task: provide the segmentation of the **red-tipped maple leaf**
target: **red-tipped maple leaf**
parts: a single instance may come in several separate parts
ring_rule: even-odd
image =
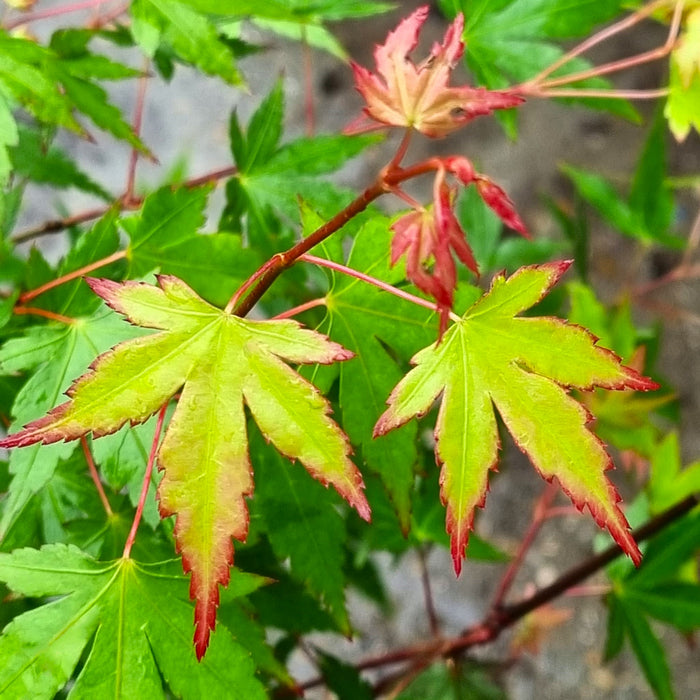
[[[330,405],[316,389],[281,360],[297,363],[328,363],[353,357],[341,346],[291,320],[252,321],[227,314],[203,301],[184,282],[172,276],[159,276],[159,287],[130,281],[121,284],[105,280],[89,280],[90,287],[114,309],[136,325],[161,331],[122,343],[97,358],[86,373],[75,381],[68,392],[70,400],[0,442],[3,448],[75,439],[90,432],[96,437],[114,432],[124,424],[144,421],[180,390],[182,394],[159,450],[159,466],[165,473],[158,489],[162,516],[176,515],[175,535],[185,570],[191,573],[191,595],[195,600],[195,648],[199,659],[206,651],[219,600],[218,585],[227,585],[233,557],[232,538],[244,540],[248,530],[248,514],[245,499],[254,489],[249,459],[244,402],[249,408],[263,435],[283,454],[302,463],[314,478],[331,485],[366,519],[370,519],[362,477],[349,458],[351,450],[346,436],[329,417]]]
[[[362,117],[345,130],[351,134],[377,127],[365,124],[365,116],[386,125],[413,128],[430,137],[441,137],[461,127],[476,117],[491,114],[494,110],[516,107],[524,101],[522,97],[508,92],[501,92],[467,86],[449,87],[450,74],[463,53],[464,45],[461,39],[464,23],[463,14],[459,14],[447,30],[442,44],[435,43],[427,59],[417,66],[410,60],[409,55],[417,45],[420,30],[428,15],[428,6],[423,6],[401,22],[395,30],[389,34],[385,43],[376,47],[374,54],[379,76],[352,62],[356,87],[367,103]]]
[[[613,465],[600,440],[585,427],[591,418],[587,410],[566,392],[568,387],[647,390],[658,388],[654,382],[622,364],[616,354],[595,345],[595,339],[587,330],[553,317],[515,317],[539,301],[569,267],[569,261],[520,269],[507,280],[503,274],[495,278],[490,289],[443,336],[441,342],[425,348],[413,357],[414,368],[396,385],[388,400],[389,407],[374,426],[377,437],[428,411],[438,395],[443,394],[435,430],[437,460],[441,465],[441,497],[447,508],[447,525],[455,571],[459,573],[476,507],[484,504],[489,470],[496,466],[499,442],[494,406],[518,445],[545,479],[557,479],[579,510],[587,506],[599,526],[607,528],[618,544],[638,564],[641,556],[622,511],[618,508],[619,495],[603,473]]]

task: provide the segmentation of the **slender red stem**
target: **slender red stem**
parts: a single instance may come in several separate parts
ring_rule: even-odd
[[[320,297],[301,304],[279,314],[273,317],[275,319],[281,319],[290,318],[309,309],[325,305],[326,301],[325,297]]]
[[[93,457],[85,436],[81,436],[81,444],[91,477],[96,487],[100,499],[108,517],[112,517],[113,513],[105,492],[95,465]]]
[[[431,633],[435,638],[441,634],[439,620],[435,606],[427,563],[427,553],[421,546],[417,552],[421,575],[421,580],[423,591],[425,607]]]
[[[140,137],[142,127],[145,98],[148,82],[148,71],[150,60],[145,59],[143,69],[143,75],[139,78],[137,95],[132,124],[132,129],[135,134]],[[126,203],[132,201],[134,194],[136,170],[140,153],[136,147],[132,147],[129,162],[127,174],[127,182],[123,199]]]
[[[516,555],[509,565],[499,584],[492,603],[492,609],[496,609],[501,606],[515,579],[524,561],[525,557],[547,517],[548,510],[558,491],[557,483],[552,482],[547,484],[544,490],[535,504],[533,511],[533,517],[527,531],[521,541]]]
[[[18,315],[34,315],[39,316],[66,324],[71,324],[75,323],[75,319],[70,317],[43,309],[35,307],[15,306],[12,312]]]
[[[61,276],[34,289],[24,293],[19,297],[19,301],[23,303],[29,301],[46,292],[52,289],[89,273],[126,257],[126,251],[122,250],[88,265]]]
[[[549,79],[540,84],[539,87],[545,89],[580,81],[628,69],[666,56],[670,52],[670,47],[664,46],[630,57],[611,62],[588,69],[556,78]]]
[[[85,0],[83,1],[57,7],[49,8],[32,13],[25,14],[5,24],[5,29],[9,31],[19,26],[27,24],[37,20],[58,16],[74,12],[98,7],[109,0]]]
[[[659,0],[643,7],[631,15],[596,33],[560,57],[537,75],[519,88],[542,84],[548,76],[574,59],[599,44],[633,26],[652,14],[658,8],[671,4],[670,0]],[[682,2],[676,4],[677,9],[680,4],[682,7]]]
[[[408,127],[405,131],[396,153],[387,167],[387,170],[390,171],[399,168],[400,164],[404,157],[408,149],[413,131],[414,130]]]
[[[159,413],[152,444],[144,476],[141,492],[133,522],[125,546],[123,553],[122,558],[128,559],[132,548],[141,519],[151,480],[153,468],[158,449],[160,436],[168,403],[166,402],[161,408]]]
[[[608,90],[604,89],[562,88],[550,88],[552,89],[533,90],[529,95],[544,98],[569,98],[582,97],[636,100],[655,99],[662,97],[666,97],[669,93],[669,88],[647,89],[634,89],[624,90],[612,89]]]

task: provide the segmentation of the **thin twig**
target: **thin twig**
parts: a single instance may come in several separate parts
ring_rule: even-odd
[[[643,7],[631,15],[596,33],[563,55],[526,83],[522,87],[542,84],[548,76],[574,59],[599,44],[633,26],[652,14],[658,8],[671,4],[670,0],[659,0]]]
[[[107,0],[84,0],[84,1],[57,7],[49,8],[35,12],[25,14],[7,22],[4,27],[8,32],[17,27],[39,20],[97,7],[109,1]]]
[[[140,138],[142,126],[146,91],[148,84],[148,70],[150,63],[149,59],[145,59],[142,74],[139,78],[137,95],[132,124],[132,130],[134,134]],[[136,169],[140,153],[138,148],[134,146],[131,150],[127,174],[127,182],[125,192],[122,198],[126,203],[132,201],[134,194]]]
[[[36,227],[28,229],[12,236],[13,243],[21,243],[34,239],[43,235],[57,233],[70,228],[104,216],[109,210],[115,207],[121,210],[131,210],[138,209],[143,203],[143,197],[133,197],[127,201],[123,196],[111,204],[92,209],[59,219],[49,220]],[[234,175],[237,171],[237,166],[228,166],[185,181],[184,186],[192,188],[207,184],[214,184],[220,180]]]
[[[315,135],[315,115],[313,79],[313,66],[311,49],[307,37],[307,28],[306,24],[302,24],[302,43],[304,86],[306,129],[306,133],[309,138]]]
[[[436,610],[432,593],[429,574],[427,564],[427,557],[426,552],[423,547],[419,547],[417,551],[418,560],[421,574],[421,580],[424,597],[425,606],[431,632],[434,637],[438,637],[441,633],[439,621]]]
[[[501,606],[523,563],[526,555],[532,545],[547,517],[548,510],[558,491],[558,486],[553,481],[545,485],[545,488],[533,507],[533,516],[527,531],[521,541],[516,555],[510,563],[499,584],[492,603],[494,609]]]
[[[616,99],[642,100],[651,99],[655,99],[668,96],[669,92],[669,88],[647,89],[612,89],[556,88],[536,90],[526,94],[532,96],[546,98],[571,98],[582,97]]]
[[[539,88],[546,89],[587,79],[625,70],[662,58],[669,54],[674,47],[681,21],[683,1],[676,3],[673,16],[665,43],[661,46],[634,56],[614,61],[585,70],[555,78],[544,80],[540,79],[532,82]]]
[[[98,494],[106,513],[109,518],[110,518],[114,515],[108,500],[95,465],[93,457],[85,436],[81,436],[81,444],[89,470],[90,475],[96,487]]]
[[[28,291],[19,296],[19,301],[22,303],[29,301],[46,292],[56,287],[78,278],[82,277],[89,273],[126,257],[126,250],[114,252],[115,253],[76,270],[61,276],[44,284],[37,288]]]

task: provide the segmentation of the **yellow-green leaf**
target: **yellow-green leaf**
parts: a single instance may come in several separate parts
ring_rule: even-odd
[[[447,524],[455,570],[459,573],[476,507],[484,505],[488,473],[497,463],[498,435],[494,405],[521,450],[528,455],[538,472],[548,481],[556,478],[579,510],[587,506],[599,526],[606,527],[623,549],[638,563],[641,555],[629,532],[627,521],[617,505],[619,495],[603,473],[613,465],[599,440],[586,428],[590,414],[567,393],[567,387],[652,390],[656,383],[621,365],[614,353],[596,346],[594,337],[584,329],[550,317],[515,317],[542,299],[570,265],[568,261],[520,269],[507,280],[503,274],[494,279],[491,290],[482,297],[447,331],[440,341],[420,351],[411,361],[416,365],[396,386],[388,399],[389,407],[374,426],[377,437],[428,411],[437,397],[442,395],[435,431],[437,461],[442,464],[441,497],[447,508]]]

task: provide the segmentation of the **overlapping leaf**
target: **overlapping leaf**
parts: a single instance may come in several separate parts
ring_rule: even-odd
[[[15,618],[5,629],[0,641],[0,694],[4,698],[53,698],[72,676],[85,650],[89,648],[87,659],[70,691],[70,698],[167,698],[163,680],[176,696],[191,699],[216,696],[247,699],[266,697],[248,653],[223,626],[214,635],[207,659],[197,664],[182,630],[190,621],[186,582],[175,561],[143,564],[127,559],[100,563],[71,545],[48,545],[39,550],[23,549],[10,554],[0,554],[0,578],[13,592],[37,598],[60,596],[51,602]],[[239,579],[246,582],[239,595],[255,589],[264,579],[241,574]]]
[[[498,436],[494,405],[519,447],[528,455],[538,472],[547,480],[556,478],[578,508],[587,506],[597,523],[606,528],[636,563],[641,555],[629,532],[627,521],[617,504],[619,496],[604,474],[612,463],[599,440],[585,428],[590,417],[585,409],[567,394],[565,387],[588,389],[593,387],[651,389],[657,386],[633,370],[623,366],[612,352],[596,347],[593,337],[581,327],[569,326],[555,318],[516,318],[516,314],[526,310],[544,297],[570,264],[566,262],[523,268],[509,278],[496,277],[489,292],[480,299],[445,334],[439,343],[423,349],[412,359],[416,366],[398,384],[388,399],[389,407],[375,425],[375,435],[381,435],[428,411],[436,397],[443,394],[436,427],[436,457],[442,465],[441,496],[447,507],[447,524],[455,570],[459,572],[476,506],[484,505],[488,473],[497,463]]]
[[[114,432],[128,421],[143,422],[181,389],[181,397],[159,451],[159,463],[165,474],[158,489],[162,515],[177,514],[175,533],[185,569],[192,573],[191,594],[197,599],[195,643],[199,658],[205,653],[219,600],[218,585],[228,583],[233,551],[231,538],[245,539],[249,525],[245,497],[252,493],[253,483],[248,454],[244,401],[265,437],[290,459],[298,459],[316,479],[331,485],[365,518],[369,517],[361,476],[347,456],[351,450],[342,432],[328,416],[328,402],[279,358],[298,363],[326,363],[351,357],[349,351],[291,320],[251,321],[232,316],[206,303],[179,279],[161,275],[158,287],[136,282],[117,283],[106,280],[91,280],[91,286],[111,307],[139,326],[158,329],[158,333],[125,342],[96,359],[88,372],[74,382],[68,393],[71,399],[0,443],[7,448],[72,440],[91,431],[95,437]]]
[[[350,635],[351,629],[344,598],[345,578],[343,571],[347,534],[343,518],[332,500],[324,496],[322,487],[301,471],[292,469],[273,449],[262,444],[259,438],[252,446],[256,459],[255,467],[257,482],[253,512],[261,517],[268,538],[278,561],[289,561],[292,575],[313,593],[333,617],[340,631]]]
[[[47,146],[37,131],[22,126],[19,130],[19,138],[15,146],[10,149],[10,158],[13,170],[22,177],[26,177],[34,181],[53,185],[58,188],[76,187],[96,195],[105,200],[110,200],[110,195],[101,186],[80,170],[74,162],[59,148],[54,145]]]
[[[56,125],[84,134],[84,130],[73,114],[75,110],[87,116],[100,128],[142,150],[147,150],[116,107],[109,102],[106,92],[96,83],[95,79],[121,79],[139,75],[137,71],[113,62],[106,58],[91,56],[88,61],[73,58],[29,40],[0,33],[0,116],[0,137],[7,145],[12,145],[12,115],[5,106],[8,99],[20,104],[42,123]]]
[[[683,141],[693,128],[700,133],[700,72],[700,8],[695,7],[687,16],[685,29],[671,57],[668,101],[665,108],[665,114],[671,130],[678,141]]]
[[[193,2],[181,2],[177,0],[136,0],[130,4],[130,12],[133,20],[132,31],[135,40],[146,54],[153,57],[159,48],[165,48],[182,61],[195,66],[205,73],[217,76],[234,85],[240,85],[243,81],[235,63],[235,57],[229,46],[219,38],[217,29],[205,14],[192,7]]]
[[[177,276],[191,286],[211,303],[223,305],[238,287],[258,266],[258,255],[249,248],[243,248],[240,236],[229,233],[198,234],[204,220],[210,187],[172,189],[164,186],[148,196],[138,216],[120,222],[130,239],[127,255],[129,263],[129,278],[140,278],[154,271]]]
[[[348,160],[382,137],[375,135],[355,136],[323,135],[312,138],[300,138],[283,145],[278,145],[282,129],[283,103],[282,85],[278,83],[253,116],[245,134],[234,111],[230,124],[231,148],[238,172],[227,184],[227,205],[222,218],[222,228],[241,231],[243,218],[247,223],[247,232],[252,246],[269,256],[278,251],[270,233],[280,229],[277,217],[293,221],[298,217],[299,197],[303,197],[321,214],[330,216],[352,199],[351,195],[331,183],[324,182],[320,188],[318,176],[338,169]]]

